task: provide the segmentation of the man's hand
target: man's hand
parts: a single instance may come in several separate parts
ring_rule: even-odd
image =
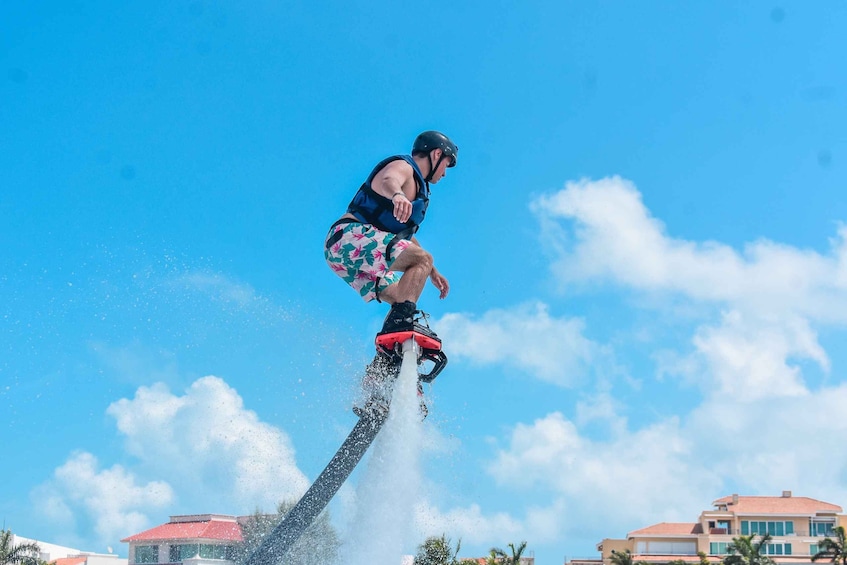
[[[430,274],[430,279],[433,284],[440,292],[440,298],[443,299],[446,297],[449,292],[449,283],[447,279],[437,271],[434,266]]]
[[[396,220],[404,224],[410,218],[412,211],[412,204],[402,191],[398,191],[393,195],[391,199],[394,204],[393,214]]]

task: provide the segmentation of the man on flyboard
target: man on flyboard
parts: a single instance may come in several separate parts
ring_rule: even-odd
[[[435,184],[445,177],[447,168],[456,166],[458,148],[448,137],[438,131],[427,131],[420,134],[413,143],[411,155],[394,155],[378,163],[348,205],[347,212],[331,226],[325,242],[325,258],[330,268],[354,289],[367,302],[374,300],[390,303],[391,307],[376,341],[385,354],[400,341],[412,336],[427,349],[440,349],[440,342],[431,330],[421,328],[417,303],[428,278],[438,290],[442,299],[449,293],[449,281],[434,267],[432,255],[421,246],[415,235],[425,217],[430,197],[430,184]],[[427,342],[427,332],[438,342]]]

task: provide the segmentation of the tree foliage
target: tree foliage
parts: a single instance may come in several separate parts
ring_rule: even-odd
[[[767,545],[771,538],[771,534],[765,534],[761,536],[758,542],[753,541],[757,535],[753,534],[748,536],[741,536],[734,538],[728,549],[729,553],[722,561],[723,565],[775,565],[775,561],[766,555],[765,550]]]
[[[443,534],[440,537],[432,536],[426,539],[424,543],[418,546],[418,550],[414,560],[414,565],[461,565],[457,557],[461,545],[460,539],[453,550],[452,541]]]
[[[507,554],[503,549],[497,548],[491,548],[489,559],[493,557],[498,560],[495,562],[501,565],[520,565],[520,559],[527,545],[527,541],[523,541],[517,546],[513,543],[509,543],[508,546],[512,555]]]
[[[843,526],[838,526],[833,529],[835,539],[828,536],[822,539],[818,544],[818,552],[810,560],[815,561],[826,559],[837,565],[847,565],[847,533]]]
[[[15,545],[12,545],[12,532],[9,530],[0,530],[0,565],[41,565],[45,563],[40,557],[40,546],[34,542]]]
[[[336,562],[340,546],[340,540],[337,532],[331,523],[328,510],[324,510],[315,520],[285,555],[285,565],[328,565]],[[248,518],[242,521],[242,534],[245,541],[236,548],[235,563],[244,564],[253,551],[257,549],[264,539],[288,513],[295,506],[294,502],[283,502],[278,505],[277,514],[265,514],[258,509]]]
[[[626,549],[623,551],[612,550],[610,558],[612,565],[647,565],[647,561],[641,561],[635,562],[630,549]]]

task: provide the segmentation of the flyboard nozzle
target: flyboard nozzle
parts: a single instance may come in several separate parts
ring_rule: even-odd
[[[402,346],[402,350],[404,355],[409,352],[414,352],[416,358],[420,351],[420,347],[417,342],[414,338],[409,338],[403,342]]]

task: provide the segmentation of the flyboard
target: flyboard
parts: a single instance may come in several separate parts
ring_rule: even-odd
[[[280,563],[287,552],[323,510],[358,464],[387,420],[390,398],[384,398],[374,402],[366,403],[364,408],[353,408],[359,419],[354,428],[322,472],[299,501],[247,559],[244,565],[272,565]],[[431,383],[447,364],[447,357],[441,349],[441,341],[429,327],[424,314],[416,319],[412,330],[377,334],[376,341],[377,355],[366,369],[366,376],[377,377],[393,382],[398,376],[406,352],[414,352],[418,366],[419,382]],[[420,372],[431,363],[428,371]]]

